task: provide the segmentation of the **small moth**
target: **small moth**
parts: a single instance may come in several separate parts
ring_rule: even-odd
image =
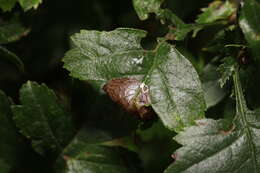
[[[109,96],[112,100],[122,106],[126,111],[135,115],[140,119],[144,120],[151,119],[155,114],[153,110],[150,105],[151,105],[151,102],[149,94],[149,90],[148,86],[143,83],[139,82],[137,79],[131,78],[116,78],[118,79],[113,79],[109,81],[104,85],[103,89]]]

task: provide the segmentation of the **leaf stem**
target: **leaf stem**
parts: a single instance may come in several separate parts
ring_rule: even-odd
[[[243,93],[241,83],[239,77],[239,72],[238,67],[236,67],[235,72],[233,76],[234,86],[235,86],[236,104],[236,116],[239,120],[239,125],[243,126],[242,127],[241,129],[245,129],[246,136],[248,140],[248,144],[250,151],[250,152],[252,159],[254,169],[254,173],[257,173],[258,171],[257,166],[257,162],[256,151],[254,143],[252,142],[253,140],[252,133],[248,123],[247,116],[248,109],[246,103]]]

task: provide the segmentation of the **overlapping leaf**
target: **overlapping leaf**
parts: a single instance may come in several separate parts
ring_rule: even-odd
[[[168,44],[162,43],[157,48],[155,56],[153,61],[153,65],[148,73],[144,77],[145,80],[143,80],[150,88],[151,98],[152,102],[152,106],[163,122],[170,129],[174,128],[177,132],[181,130],[185,127],[193,124],[193,120],[202,118],[204,114],[205,107],[204,96],[199,79],[195,70],[188,60],[178,52],[178,51]]]
[[[222,75],[220,79],[219,80],[220,86],[223,87],[230,78],[231,78],[235,71],[235,66],[236,68],[237,63],[233,57],[226,57],[223,62],[218,68],[218,70]]]
[[[24,10],[25,11],[26,11],[32,8],[36,9],[39,5],[41,2],[42,4],[42,0],[19,0],[20,5],[21,5]]]
[[[201,77],[202,81],[202,85],[205,95],[205,97],[207,108],[214,106],[220,102],[226,95],[226,93],[224,89],[220,87],[219,83],[218,81],[220,76],[216,69],[218,68],[216,66],[212,64],[209,64],[204,67],[203,72]]]
[[[201,29],[201,27],[196,25],[184,23],[182,20],[171,11],[167,9],[161,9],[161,7],[160,7],[163,2],[163,0],[152,0],[154,1],[146,0],[133,0],[133,5],[138,15],[141,20],[145,20],[149,17],[149,13],[155,13],[157,17],[161,20],[162,23],[166,23],[166,21],[169,21],[171,25],[174,25],[174,27],[170,27],[170,31],[167,36],[168,39],[179,40],[180,40],[184,39],[187,34],[193,30],[195,30],[195,33]]]
[[[19,57],[16,56],[16,55],[5,48],[1,46],[0,47],[0,61],[1,59],[6,60],[14,64],[17,68],[18,69],[22,72],[24,72],[24,65],[22,61],[21,61]]]
[[[70,71],[72,76],[83,80],[87,80],[93,83],[98,83],[102,86],[106,82],[114,78],[128,77],[135,78],[149,87],[152,101],[152,106],[163,122],[166,127],[180,131],[184,127],[192,124],[194,120],[203,117],[205,107],[204,98],[199,79],[195,70],[188,60],[183,56],[173,47],[166,43],[160,43],[154,51],[143,50],[140,45],[141,38],[145,36],[145,32],[140,30],[122,28],[109,32],[83,31],[71,37],[75,47],[67,53],[63,59],[65,63],[64,67]]]
[[[36,9],[38,6],[42,1],[42,0],[0,0],[0,8],[4,11],[11,11],[11,10],[15,5],[17,1],[19,2],[19,3],[22,7],[24,11],[26,11],[32,8]]]
[[[188,172],[197,173],[205,173],[209,172],[214,173],[226,172],[233,173],[241,173],[250,172],[255,173],[259,172],[260,166],[260,113],[248,110],[245,101],[237,72],[234,76],[236,99],[236,117],[233,124],[223,120],[219,120],[205,119],[197,121],[198,126],[195,126],[188,128],[183,132],[177,135],[174,139],[184,146],[178,150],[172,155],[175,159],[174,163],[164,172],[169,173]]]
[[[136,11],[140,19],[143,20],[147,19],[149,13],[155,13],[158,18],[164,23],[169,22],[170,29],[168,34],[166,36],[167,39],[174,40],[182,40],[186,37],[189,32],[193,31],[193,37],[195,37],[199,31],[208,26],[219,24],[226,24],[231,16],[235,15],[236,9],[234,5],[228,1],[223,2],[221,1],[216,1],[211,4],[207,8],[203,8],[203,13],[198,16],[198,18],[194,24],[187,24],[184,22],[169,9],[164,9],[160,8],[161,4],[162,4],[163,0],[157,0],[153,1],[145,0],[146,1],[138,0],[133,0],[133,4]],[[216,23],[221,20],[222,20],[222,23]]]
[[[20,91],[20,100],[23,105],[16,105],[12,107],[14,115],[14,119],[17,126],[21,131],[23,135],[32,140],[33,148],[38,152],[42,154],[46,152],[46,151],[57,152],[61,151],[62,149],[68,142],[72,136],[73,132],[73,127],[70,115],[64,110],[62,106],[58,104],[57,99],[53,91],[49,89],[44,85],[39,85],[33,82],[28,82],[23,85]]]
[[[211,3],[208,8],[204,8],[202,9],[203,13],[199,15],[196,21],[196,23],[202,24],[206,24],[215,22],[219,20],[226,19],[228,19],[231,15],[235,14],[236,10],[235,6],[231,3],[228,1],[222,2],[224,1],[215,1]]]
[[[157,13],[159,10],[161,5],[164,0],[133,0],[133,4],[136,11],[140,19],[143,20],[147,19],[149,15],[149,13]]]
[[[109,137],[104,133],[100,131],[91,129],[93,130],[83,128],[76,136],[72,141],[63,151],[60,155],[57,161],[56,168],[56,172],[61,172],[68,173],[75,172],[82,173],[86,172],[93,173],[104,173],[102,172],[111,173],[133,173],[138,172],[139,168],[131,164],[133,164],[134,161],[136,165],[139,160],[135,154],[124,149],[116,147],[112,147],[102,146],[102,142],[109,140]]]
[[[2,23],[0,26],[0,44],[4,44],[16,41],[20,39],[22,37],[28,34],[29,30],[29,29],[26,28],[22,26],[22,25],[19,21],[17,17],[15,17],[10,20],[10,21]]]
[[[150,52],[147,52],[141,49],[140,41],[146,34],[146,32],[140,30],[120,28],[110,32],[86,31],[81,31],[81,33],[76,34],[72,36],[72,40],[75,46],[76,47],[67,52],[63,60],[65,62],[64,67],[70,71],[72,76],[78,78],[82,80],[89,80],[96,81],[101,83],[113,78],[120,77],[127,75],[133,75],[140,76],[145,69],[145,64],[141,66],[143,61],[149,64],[148,60]]]
[[[0,149],[0,167],[1,173],[8,173],[12,170],[11,169],[15,168],[18,163],[19,165],[19,159],[21,159],[21,154],[20,156],[21,150],[23,145],[16,131],[16,129],[12,121],[12,115],[9,103],[7,98],[4,93],[0,90],[0,134],[1,138]]]
[[[167,9],[160,9],[157,13],[158,18],[160,18],[163,23],[166,23],[168,20],[170,24],[169,31],[169,32],[166,37],[171,40],[183,40],[189,32],[193,31],[193,36],[195,37],[198,31],[199,32],[203,27],[204,26],[197,24],[187,24],[184,22],[177,16],[174,13]]]
[[[0,8],[4,11],[10,11],[14,6],[17,0],[0,0]]]
[[[242,7],[241,9],[241,13],[239,19],[239,24],[244,34],[252,53],[254,57],[254,59],[259,59],[260,57],[259,49],[260,45],[260,28],[259,24],[260,16],[259,12],[260,10],[260,3],[254,0],[248,0],[246,1],[241,2]]]

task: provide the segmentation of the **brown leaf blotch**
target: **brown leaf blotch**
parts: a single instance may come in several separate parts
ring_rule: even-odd
[[[227,135],[228,135],[234,131],[235,127],[234,125],[233,125],[230,130],[226,131],[222,130],[219,131],[219,133],[226,136]]]
[[[116,78],[118,79],[113,79],[109,81],[104,85],[103,89],[109,96],[112,100],[123,107],[126,111],[135,115],[140,119],[151,119],[154,115],[155,114],[153,110],[150,105],[151,103],[149,93],[149,88],[144,84],[133,78]]]

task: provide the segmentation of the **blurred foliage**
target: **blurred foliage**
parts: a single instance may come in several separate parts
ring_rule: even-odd
[[[0,146],[0,173],[67,172],[87,172],[96,173],[107,172],[120,173],[127,172],[132,173],[143,172],[147,173],[170,172],[187,172],[199,163],[196,168],[203,172],[256,172],[260,169],[259,160],[259,116],[260,99],[259,60],[260,4],[259,0],[138,0],[86,0],[71,1],[51,0],[0,0],[0,134],[2,138]],[[147,121],[139,120],[112,101],[101,88],[104,83],[113,78],[130,76],[146,80],[148,87],[160,89],[151,94],[152,106],[159,117]],[[242,145],[237,148],[239,158],[227,160],[230,151],[229,143],[243,143],[248,143],[252,148]],[[220,152],[220,150],[228,151],[216,159],[209,163],[212,154]],[[176,93],[190,94],[184,101],[176,97]],[[130,59],[144,58],[145,62],[137,65]],[[204,117],[204,104],[203,93],[206,104],[205,119],[194,122],[193,121]],[[127,52],[124,61],[117,59]],[[128,35],[119,31],[121,27],[134,29],[123,29]],[[97,76],[104,81],[94,82]],[[244,161],[244,167],[237,166]],[[186,88],[185,92],[176,90]],[[130,68],[132,73],[125,73]],[[161,78],[157,78],[159,74],[163,74]],[[178,109],[184,110],[181,114]],[[199,109],[193,109],[195,105]]]

